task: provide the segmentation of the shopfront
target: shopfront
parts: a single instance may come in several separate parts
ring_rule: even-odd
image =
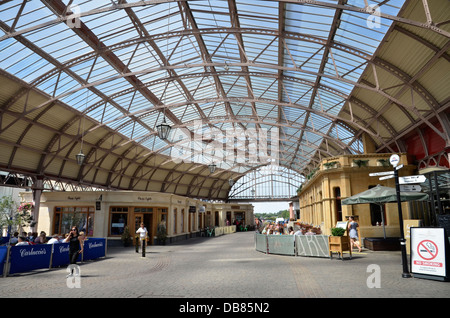
[[[227,219],[232,220],[238,219],[248,225],[254,220],[253,213],[253,206],[248,204],[234,206],[224,203],[213,203],[171,194],[148,192],[118,191],[106,191],[104,192],[43,192],[40,201],[38,231],[45,231],[48,235],[68,233],[71,226],[75,225],[88,236],[95,237],[106,237],[110,240],[120,241],[122,234],[127,226],[132,235],[140,226],[142,221],[149,232],[150,244],[154,244],[158,226],[163,223],[166,227],[168,243],[196,236],[206,227],[225,226]],[[24,203],[32,200],[30,192],[22,192],[21,196]]]

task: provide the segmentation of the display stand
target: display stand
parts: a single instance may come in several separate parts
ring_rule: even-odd
[[[336,226],[336,227],[340,227],[345,229],[345,232],[343,236],[329,236],[328,239],[330,260],[332,257],[333,252],[337,252],[342,260],[344,260],[343,255],[344,252],[348,252],[350,256],[349,258],[352,259],[352,253],[351,249],[350,238],[347,234],[348,230],[347,225],[348,222],[338,222]]]
[[[422,228],[410,227],[411,239],[411,260],[411,272],[415,278],[422,278],[441,281],[450,281],[450,265],[449,261],[450,257],[449,242],[447,234],[444,228]]]

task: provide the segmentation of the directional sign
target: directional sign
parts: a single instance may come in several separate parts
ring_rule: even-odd
[[[384,180],[394,178],[394,175],[390,175],[388,176],[384,176],[379,178],[379,180]]]
[[[400,191],[405,192],[420,192],[422,189],[420,185],[416,185],[412,184],[414,185],[400,185]]]
[[[399,184],[405,184],[418,183],[422,183],[426,181],[426,177],[423,175],[415,175],[411,176],[399,177]]]
[[[390,175],[394,175],[394,171],[386,171],[382,172],[370,173],[369,176],[381,176]]]

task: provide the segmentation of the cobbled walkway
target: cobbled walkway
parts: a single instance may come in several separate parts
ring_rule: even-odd
[[[266,298],[397,298],[450,298],[450,283],[416,278],[402,278],[401,253],[364,250],[360,253],[354,253],[352,259],[300,257],[265,254],[255,250],[254,239],[254,232],[239,232],[233,234],[216,237],[204,237],[191,239],[176,244],[148,247],[145,259],[132,248],[110,247],[106,258],[80,264],[81,275],[78,288],[69,288],[66,267],[49,270],[41,270],[0,278],[0,298],[195,298],[259,299]],[[373,281],[373,271],[369,270],[374,264],[379,270],[379,280]],[[375,281],[380,284],[370,287]]]

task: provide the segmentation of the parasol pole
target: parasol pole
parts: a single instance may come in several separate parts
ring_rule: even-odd
[[[384,239],[386,239],[386,233],[385,226],[384,213],[383,204],[379,203],[378,203],[380,207],[381,211],[381,215],[383,227]]]
[[[403,271],[402,278],[408,278],[412,277],[409,271],[407,262],[406,241],[404,237],[403,220],[402,212],[401,199],[399,180],[398,171],[403,165],[402,165],[397,168],[399,161],[399,156],[395,154],[390,157],[390,162],[394,169],[395,184],[396,190],[398,210],[399,221],[400,231],[400,239],[402,259]]]

